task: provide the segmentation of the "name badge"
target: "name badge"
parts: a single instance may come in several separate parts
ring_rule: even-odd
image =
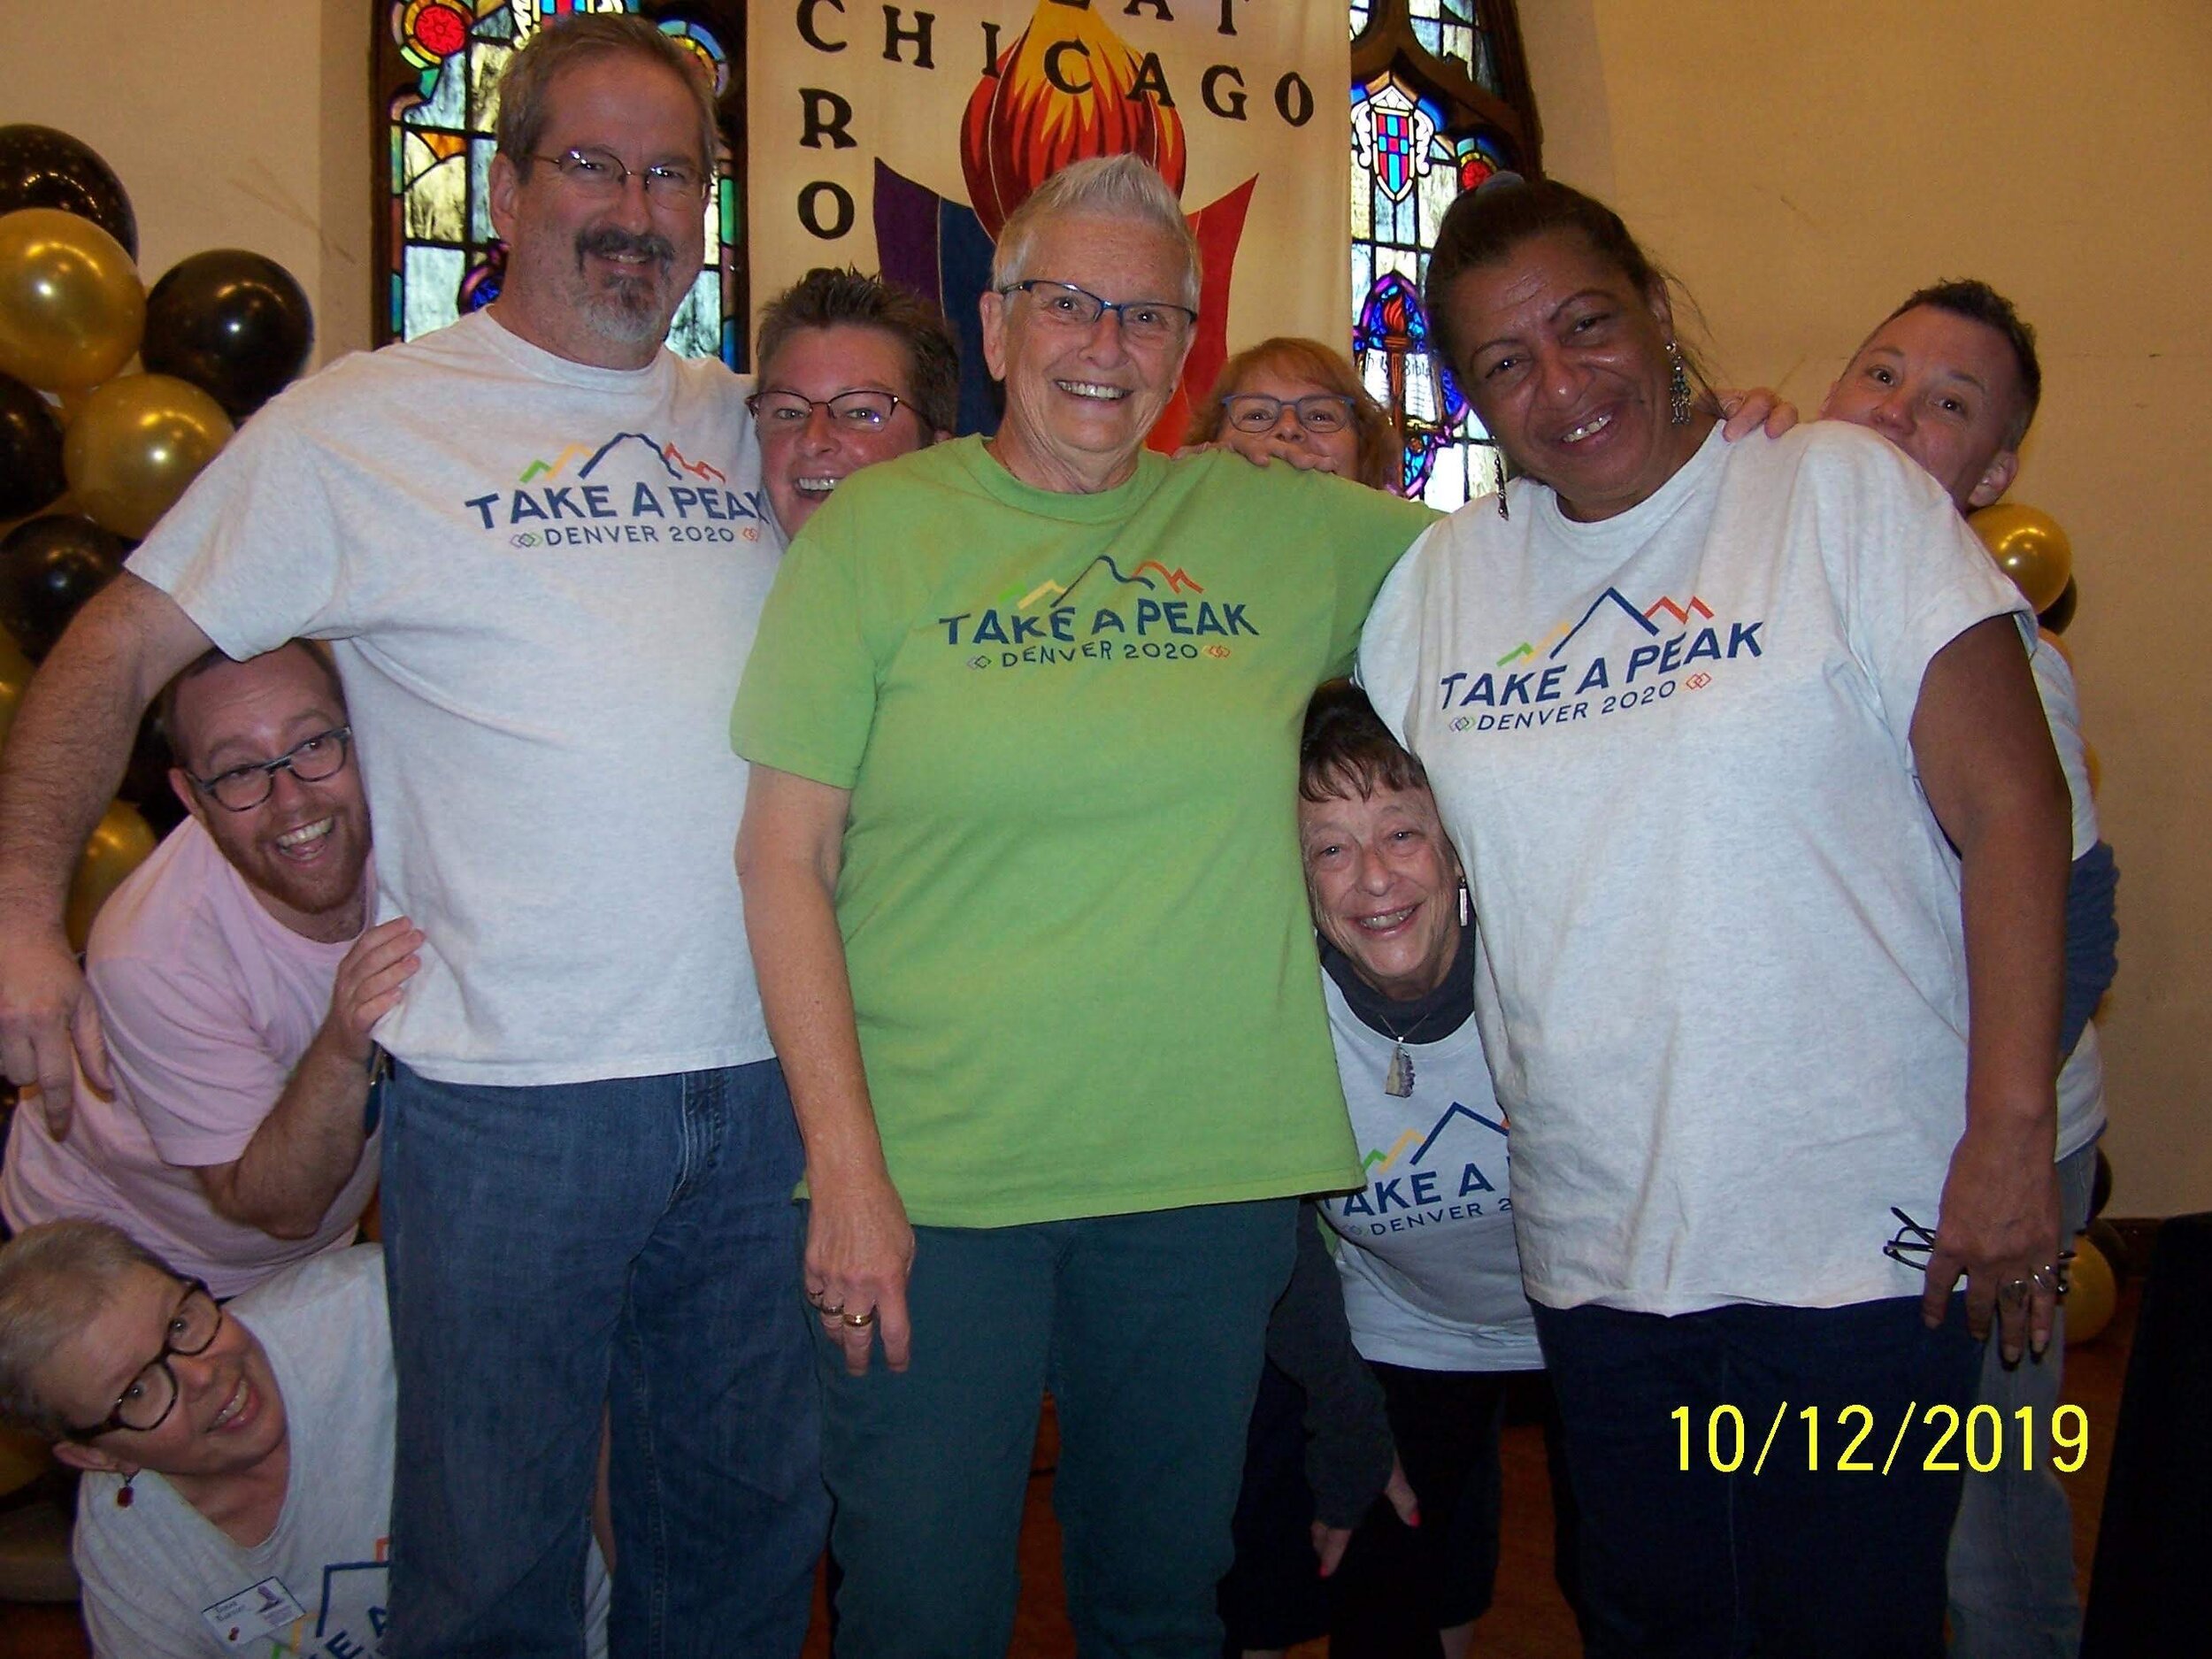
[[[203,1610],[203,1618],[219,1640],[227,1647],[241,1647],[305,1618],[305,1610],[278,1578],[272,1576]]]

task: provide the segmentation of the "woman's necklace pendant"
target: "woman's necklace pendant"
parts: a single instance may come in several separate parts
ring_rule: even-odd
[[[1388,1095],[1398,1098],[1409,1098],[1414,1091],[1415,1070],[1413,1063],[1401,1041],[1394,1045],[1394,1051],[1384,1081],[1384,1091]]]

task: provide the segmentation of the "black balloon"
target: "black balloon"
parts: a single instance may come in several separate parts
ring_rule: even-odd
[[[2062,634],[2073,618],[2078,603],[2077,580],[2070,576],[2057,599],[2039,616],[2039,626],[2055,634]]]
[[[186,814],[167,779],[172,762],[171,748],[160,724],[157,703],[142,718],[116,797],[135,805],[157,837],[165,835]]]
[[[0,621],[34,663],[42,660],[81,606],[119,573],[130,544],[92,521],[73,514],[52,514],[26,520],[0,541]]]
[[[10,376],[0,374],[0,521],[39,511],[58,497],[65,487],[61,427],[42,396]]]
[[[242,420],[296,377],[305,365],[313,338],[311,309],[303,289],[284,267],[262,255],[238,250],[213,250],[187,257],[165,274],[149,293],[141,356],[147,371],[180,378],[210,393],[234,421]]]
[[[95,150],[67,134],[39,125],[18,124],[0,127],[0,215],[31,207],[49,207],[75,213],[102,227],[135,259],[138,249],[135,213],[118,176]]]

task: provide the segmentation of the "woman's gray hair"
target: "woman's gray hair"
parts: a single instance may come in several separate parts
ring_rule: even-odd
[[[174,1279],[179,1277],[169,1264],[111,1225],[71,1218],[27,1228],[0,1249],[0,1419],[16,1424],[50,1442],[65,1438],[71,1425],[39,1393],[33,1379],[65,1340],[80,1332],[104,1303],[115,1286],[134,1269],[146,1266]]]
[[[1199,304],[1202,278],[1200,249],[1172,190],[1152,166],[1135,156],[1125,154],[1076,162],[1050,175],[1007,218],[998,238],[991,271],[991,287],[1001,290],[1033,275],[1027,265],[1043,223],[1057,216],[1084,216],[1132,219],[1154,225],[1177,242],[1186,266],[1179,302],[1195,311]]]

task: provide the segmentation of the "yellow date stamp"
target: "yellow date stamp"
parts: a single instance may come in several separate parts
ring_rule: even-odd
[[[1868,1405],[1792,1407],[1784,1400],[1763,1424],[1750,1423],[1739,1407],[1724,1402],[1701,1413],[1679,1406],[1670,1414],[1678,1431],[1678,1470],[1760,1475],[1774,1458],[1786,1469],[1844,1474],[1993,1472],[2009,1465],[2033,1473],[2041,1457],[2060,1472],[2073,1474],[2084,1466],[2090,1445],[2087,1414],[2081,1406],[2065,1403],[2043,1415],[2026,1404],[2008,1414],[1985,1402],[1962,1411],[1952,1404],[1909,1402],[1901,1416],[1886,1423]]]

